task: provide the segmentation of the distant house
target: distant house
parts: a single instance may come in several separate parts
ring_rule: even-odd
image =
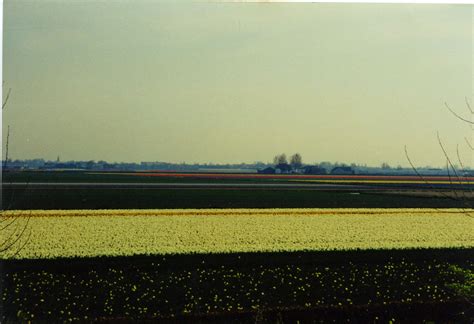
[[[287,174],[291,172],[292,170],[292,166],[286,163],[281,163],[275,166],[275,173],[279,173],[277,174],[283,173]]]
[[[304,170],[304,174],[311,174],[316,175],[327,174],[327,173],[326,169],[318,166],[305,166],[303,170]]]
[[[275,168],[271,167],[267,167],[267,168],[260,170],[258,170],[258,173],[261,174],[274,174],[276,173]]]
[[[296,174],[302,174],[306,171],[305,170],[304,168],[299,168],[291,170],[291,172],[289,173]]]
[[[330,173],[334,175],[351,175],[355,174],[354,170],[351,167],[345,166],[341,167],[336,167],[332,169]]]

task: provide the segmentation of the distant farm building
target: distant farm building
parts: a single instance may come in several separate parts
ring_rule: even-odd
[[[332,169],[330,173],[334,175],[351,175],[355,174],[354,170],[350,167],[346,166],[342,167],[336,167]]]
[[[274,174],[276,173],[275,168],[271,167],[267,167],[267,168],[260,170],[258,170],[258,173],[261,174]]]
[[[304,172],[304,174],[308,174],[317,175],[327,174],[327,173],[326,169],[318,166],[305,166],[303,170]]]
[[[287,174],[291,172],[292,170],[292,166],[286,163],[281,163],[277,165],[276,165],[275,169],[275,173],[280,174],[282,173]]]

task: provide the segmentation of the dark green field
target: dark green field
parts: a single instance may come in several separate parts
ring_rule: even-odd
[[[356,195],[342,191],[301,190],[234,189],[105,189],[97,188],[93,189],[42,190],[20,189],[13,190],[3,190],[3,205],[9,209],[118,209],[135,208],[139,209],[154,208],[308,208],[313,207],[328,208],[438,208],[465,207],[464,202],[448,198],[416,197],[396,195],[385,195],[374,193],[363,193]]]
[[[467,323],[473,314],[469,314],[469,305],[450,288],[449,284],[462,282],[449,268],[453,264],[472,270],[474,266],[469,260],[474,250],[409,250],[405,251],[390,251],[267,253],[168,256],[58,260],[9,261],[5,263],[6,277],[4,295],[7,310],[4,320],[12,322],[33,320],[42,322],[61,321],[98,321],[115,322],[133,319],[139,321],[175,320],[179,322],[267,322],[286,321],[338,322],[350,320],[366,323],[410,320],[414,322],[430,321]]]
[[[171,173],[167,176],[159,177],[134,175],[133,172],[104,172],[82,171],[11,171],[2,173],[3,183],[16,182],[71,182],[75,183],[88,182],[108,182],[112,183],[117,182],[163,183],[176,182],[192,182],[196,183],[203,182],[219,182],[223,183],[246,182],[270,182],[281,181],[285,182],[287,180],[270,179],[248,178],[218,179],[210,177],[190,177],[184,178],[179,176],[175,176]]]
[[[311,208],[424,208],[465,208],[467,203],[472,205],[472,200],[441,197],[427,197],[411,195],[387,194],[386,190],[397,190],[404,189],[404,185],[391,185],[390,187],[372,184],[363,189],[350,184],[331,187],[320,186],[302,188],[288,179],[254,178],[240,178],[234,179],[206,177],[194,177],[184,178],[173,174],[162,177],[152,177],[131,175],[103,174],[93,174],[89,172],[55,171],[24,171],[20,172],[3,172],[3,181],[4,187],[2,193],[4,209],[89,209],[144,208]],[[40,188],[34,185],[41,182],[50,184],[59,183],[85,183],[112,184],[116,183],[169,184],[203,184],[202,188],[184,187],[126,187],[118,185],[114,187],[91,186],[86,188],[70,186]],[[245,188],[238,185],[264,184],[294,184],[294,188],[269,186],[265,187]],[[235,187],[215,188],[204,185],[207,184],[235,184]],[[8,186],[13,182],[27,183],[19,186]],[[432,190],[431,186],[425,186],[420,190]]]

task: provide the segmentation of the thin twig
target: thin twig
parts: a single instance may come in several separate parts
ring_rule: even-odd
[[[405,155],[410,165],[414,171],[417,176],[427,185],[433,190],[433,191],[438,192],[444,197],[449,199],[457,201],[455,198],[445,194],[444,191],[440,191],[440,190],[436,188],[431,184],[419,173],[417,169],[414,165],[409,156],[406,145],[405,145],[404,149],[405,151]]]
[[[459,119],[470,124],[474,124],[474,122],[466,119],[460,116],[448,106],[448,105],[445,101],[445,105],[450,112]]]
[[[26,230],[27,227],[31,217],[30,215],[27,219],[26,223],[21,232],[17,235],[16,239],[5,247],[4,246],[1,250],[0,248],[0,253],[8,250],[14,246],[21,238]],[[13,233],[12,236],[14,236]]]
[[[460,178],[459,177],[455,168],[448,155],[446,150],[445,149],[440,137],[439,132],[437,132],[437,136],[438,142],[449,165],[453,171],[455,176],[458,178]]]
[[[474,148],[467,138],[468,137],[464,137],[465,140],[468,146],[471,150],[474,150]]]
[[[11,90],[11,88],[9,88],[9,89],[5,98],[5,99],[2,104],[2,111],[5,108],[8,102],[10,96]]]
[[[11,221],[7,224],[1,228],[0,227],[0,231],[6,230],[7,228],[16,222],[19,218],[20,217],[13,217]]]
[[[474,114],[474,112],[470,105],[467,97],[465,97],[465,101],[466,105],[471,113],[472,114]]]
[[[454,174],[454,175],[458,180],[460,178],[456,170],[442,142],[440,137],[439,132],[437,132],[437,136],[438,142],[440,146],[447,161],[447,167],[448,175],[450,180],[451,188],[452,188],[455,195],[457,198],[457,192],[454,190],[453,185],[451,180],[451,176],[449,171],[449,167],[453,170]],[[462,202],[465,206],[465,207],[469,209],[473,206],[471,206],[466,202],[466,199],[463,199]],[[473,215],[466,211],[462,211],[471,217],[474,217]]]
[[[466,168],[465,168],[459,153],[459,146],[457,143],[456,148],[456,152],[458,161],[461,167],[461,169],[463,173],[463,177],[462,179],[463,183],[472,196],[473,193],[472,188],[472,184],[470,180],[465,176],[467,172]],[[462,193],[463,192],[465,199],[469,199],[465,196],[463,189]]]
[[[28,233],[28,236],[21,247],[15,252],[16,253],[12,255],[11,258],[15,258],[19,253],[20,252],[23,250],[28,243],[31,237],[31,227]],[[26,228],[28,224],[26,224],[25,227]]]
[[[454,196],[458,199],[459,199],[457,192],[455,189],[453,185],[453,182],[451,177],[450,168],[450,167],[447,159],[446,164],[446,169],[448,176],[449,181],[451,190],[452,191]]]
[[[10,125],[8,125],[7,132],[6,144],[6,148],[5,150],[6,152],[5,159],[3,167],[3,169],[7,169],[6,168],[8,161],[9,145],[10,128]]]
[[[29,231],[28,236],[25,240],[22,246],[19,247],[15,253],[15,254],[12,255],[11,258],[15,258],[24,248],[28,243],[31,237],[31,234],[32,232],[30,227]],[[27,221],[24,227],[23,231],[21,235],[22,237],[24,234],[24,232],[28,226],[28,224],[31,218],[31,209],[27,220]]]

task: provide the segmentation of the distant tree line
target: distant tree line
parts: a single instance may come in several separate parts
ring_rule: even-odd
[[[275,156],[273,160],[275,166],[290,165],[293,169],[297,169],[303,166],[302,157],[299,153],[296,153],[290,157],[290,162],[288,163],[287,157],[285,153],[281,153],[283,154],[277,155]]]
[[[191,164],[187,163],[151,162],[107,162],[103,160],[96,161],[92,160],[84,161],[60,161],[58,160],[50,161],[43,159],[14,159],[9,158],[7,162],[2,160],[2,165],[5,166],[4,170],[91,170],[114,171],[138,171],[153,170],[189,172],[194,172],[210,170],[213,172],[254,172],[268,168],[279,168],[285,172],[290,172],[296,170],[303,173],[310,168],[314,171],[308,173],[319,172],[317,168],[324,169],[329,174],[335,167],[350,167],[357,174],[415,174],[411,167],[391,167],[388,163],[384,162],[379,166],[368,166],[364,164],[333,162],[325,161],[308,164],[303,163],[302,155],[296,152],[288,159],[285,153],[274,156],[273,163],[266,163],[262,162],[229,164],[197,163]],[[426,175],[447,175],[446,168],[435,168],[427,166],[417,168],[418,171]],[[465,165],[463,169],[458,174],[474,176],[474,172]]]

